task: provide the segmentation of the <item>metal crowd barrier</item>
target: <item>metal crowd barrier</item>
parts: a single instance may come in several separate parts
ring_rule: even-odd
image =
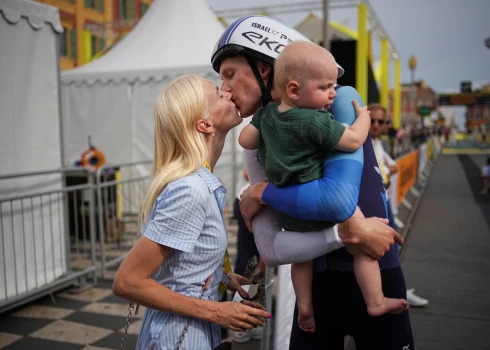
[[[94,199],[90,183],[68,187],[64,185],[64,179],[68,174],[83,173],[90,179],[86,169],[63,169],[46,171],[4,175],[0,177],[0,225],[1,247],[0,313],[8,310],[73,284],[90,274],[96,283],[96,274],[95,237],[91,228],[96,224],[92,210]],[[70,210],[89,214],[81,227],[82,240],[78,240],[78,227],[75,241],[69,236],[70,224],[68,218]],[[86,201],[80,200],[86,195]]]
[[[70,286],[82,286],[88,283],[96,284],[98,275],[104,277],[111,277],[107,270],[122,261],[138,237],[137,218],[140,205],[144,196],[151,173],[151,161],[139,162],[103,166],[95,172],[85,168],[71,168],[4,175],[0,176],[0,313],[4,312],[28,302]]]
[[[100,267],[102,277],[115,277],[108,273],[108,269],[115,266],[122,262],[140,234],[138,224],[138,213],[147,190],[152,170],[152,161],[137,162],[120,164],[116,166],[106,165],[99,168],[96,174],[96,187],[97,203],[103,203],[97,206],[98,229],[100,233]],[[115,174],[113,180],[107,180],[111,174]]]

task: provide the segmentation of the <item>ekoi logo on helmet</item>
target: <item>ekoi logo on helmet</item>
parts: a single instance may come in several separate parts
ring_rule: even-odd
[[[294,40],[309,40],[297,31],[280,22],[268,17],[254,15],[240,18],[231,24],[223,33],[218,40],[212,54],[212,64],[216,71],[219,72],[219,65],[224,58],[237,54],[241,54],[248,55],[272,65],[284,47]]]
[[[245,32],[241,35],[253,43],[258,45],[259,46],[265,45],[268,49],[275,52],[279,54],[285,46],[279,42],[273,40],[268,37],[258,33],[251,31],[247,31],[249,32]]]

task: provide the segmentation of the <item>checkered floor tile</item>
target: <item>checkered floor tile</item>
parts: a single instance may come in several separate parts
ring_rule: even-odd
[[[13,350],[21,349],[78,350],[100,350],[119,349],[121,342],[128,312],[128,302],[111,294],[112,278],[117,270],[117,266],[109,269],[105,279],[99,279],[96,287],[81,292],[68,289],[55,294],[53,298],[49,297],[42,298],[13,311],[0,315],[0,349]],[[144,308],[140,307],[139,314],[132,317],[126,341],[126,349],[134,349],[141,326]],[[228,248],[233,266],[236,258],[236,226],[230,225],[229,230],[230,234]],[[87,256],[85,252],[73,251],[71,256],[74,261],[83,261]],[[123,251],[115,251],[114,256],[123,253]],[[84,268],[83,262],[79,268]]]
[[[111,292],[111,280],[102,280],[96,287],[80,293],[74,293],[69,290],[54,295],[55,305],[50,297],[41,299],[8,314],[0,316],[0,348],[9,349],[119,349],[128,312],[127,307],[128,303],[124,300],[114,296]],[[141,325],[141,318],[144,310],[140,308],[140,313],[132,319],[127,340],[127,349],[134,348]]]

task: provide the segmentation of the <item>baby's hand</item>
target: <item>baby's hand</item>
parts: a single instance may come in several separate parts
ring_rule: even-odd
[[[357,100],[353,100],[352,102],[355,109],[356,117],[358,117],[363,114],[368,115],[366,116],[370,117],[370,112],[368,111],[366,106],[362,107],[360,107],[359,102],[358,104]]]

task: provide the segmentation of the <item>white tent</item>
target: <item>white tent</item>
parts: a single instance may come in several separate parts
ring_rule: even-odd
[[[71,165],[87,147],[87,137],[91,136],[92,141],[96,147],[106,154],[107,161],[113,164],[152,159],[153,153],[153,107],[155,99],[165,85],[179,75],[186,73],[198,73],[219,85],[219,77],[212,69],[210,61],[212,49],[224,29],[205,0],[156,0],[134,29],[122,40],[103,56],[88,64],[62,73],[62,104],[64,119],[64,135],[65,165]],[[230,152],[236,148],[230,134],[216,173],[230,191],[233,187],[232,171],[219,171],[225,164],[229,165],[234,158]]]
[[[58,38],[63,29],[60,24],[58,9],[35,2],[22,0],[0,0],[0,116],[1,120],[0,135],[0,177],[7,174],[57,169],[61,164],[59,99]],[[20,196],[32,191],[43,192],[61,189],[61,175],[49,175],[41,177],[16,177],[8,179],[0,178],[0,214],[3,219],[0,229],[1,240],[0,261],[0,306],[8,298],[28,292],[54,280],[66,271],[63,225],[63,218],[60,212],[60,199],[58,194],[44,196],[42,206],[40,197],[35,197],[31,200],[5,200],[14,196]]]
[[[302,21],[295,26],[295,29],[304,35],[312,41],[318,44],[323,41],[323,18],[319,17],[313,13],[309,13]],[[328,35],[329,41],[336,40],[352,40],[352,37],[345,33],[332,26],[332,22],[329,21]]]

